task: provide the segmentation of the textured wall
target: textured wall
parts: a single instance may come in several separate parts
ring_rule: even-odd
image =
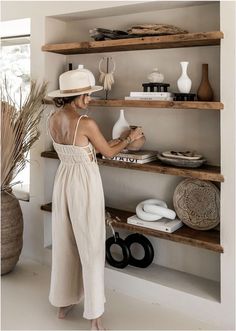
[[[188,73],[192,80],[192,92],[196,92],[201,80],[201,63],[209,63],[209,76],[215,95],[216,100],[220,99],[219,93],[220,67],[220,51],[219,46],[199,47],[108,53],[103,54],[75,55],[67,57],[67,63],[72,62],[75,66],[80,63],[94,72],[98,82],[98,63],[102,56],[112,56],[116,63],[115,84],[109,96],[111,98],[122,98],[128,95],[130,91],[142,91],[142,83],[147,81],[147,76],[155,66],[166,76],[164,82],[170,83],[169,91],[177,91],[177,81],[181,72],[179,61],[189,61]],[[193,149],[204,155],[213,164],[220,164],[220,113],[214,111],[126,108],[125,115],[130,124],[142,125],[147,139],[146,148],[162,151],[171,149],[184,150]],[[88,29],[95,27],[102,27],[112,29],[128,29],[132,24],[141,23],[165,23],[174,24],[191,32],[204,31],[213,31],[219,29],[219,8],[217,4],[173,9],[86,20],[71,22],[67,24],[67,41],[84,40],[89,40]],[[172,198],[175,187],[183,179],[173,176],[156,174],[105,167],[101,167],[101,173],[103,181],[107,205],[134,211],[138,201],[152,197],[166,200],[172,208]],[[208,251],[149,237],[155,247],[155,262],[162,265],[191,273],[219,281],[219,254]],[[119,108],[93,108],[89,110],[88,114],[96,119],[106,137],[110,139],[112,127],[119,115]],[[104,95],[103,91],[96,95]],[[112,233],[108,229],[108,234]],[[123,231],[124,235],[128,233]]]

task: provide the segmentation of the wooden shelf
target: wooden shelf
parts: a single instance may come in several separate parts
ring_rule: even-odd
[[[51,212],[52,210],[52,203],[48,203],[48,204],[43,205],[39,208],[44,211]]]
[[[220,40],[224,37],[223,32],[219,31],[213,31],[209,32],[202,32],[182,34],[159,36],[149,37],[145,37],[122,39],[115,40],[95,41],[89,41],[77,42],[54,44],[47,44],[42,47],[42,51],[57,53],[66,55],[73,54],[99,53],[106,52],[111,52],[139,50],[158,49],[173,48],[186,47],[220,45]]]
[[[192,168],[179,168],[167,165],[164,164],[157,160],[149,163],[143,164],[134,164],[126,162],[116,161],[98,158],[99,165],[129,169],[138,170],[157,173],[166,174],[184,177],[189,178],[195,178],[203,180],[207,180],[219,182],[223,182],[224,180],[223,176],[220,173],[220,167],[208,165],[203,166],[200,168],[190,169]]]
[[[107,100],[101,99],[91,99],[89,106],[106,107],[123,107],[146,108],[154,108],[177,109],[187,109],[210,110],[219,110],[224,108],[223,103],[219,102],[214,102],[192,101],[153,101],[135,100],[113,99]],[[44,99],[44,104],[53,104],[53,101],[49,99]]]
[[[135,107],[146,108],[157,108],[180,109],[190,109],[207,110],[205,109],[212,110],[219,110],[224,108],[224,105],[220,102],[211,102],[189,101],[152,101],[136,100],[112,99],[110,100],[91,100],[90,102],[90,106],[109,107],[132,107],[137,108]]]
[[[106,210],[111,214],[112,220],[111,224],[116,228],[120,228],[143,234],[176,242],[202,248],[221,253],[223,253],[223,248],[220,244],[220,232],[216,230],[200,231],[194,230],[184,225],[183,227],[177,230],[173,233],[168,233],[160,231],[133,225],[127,223],[127,218],[134,214],[134,212],[125,211],[109,207],[106,207]],[[41,206],[41,210],[51,212],[52,206],[53,204],[49,203]],[[116,218],[117,217],[122,221],[117,221]]]
[[[55,159],[59,159],[57,153],[54,151],[45,151],[41,153],[41,157]]]
[[[119,168],[129,169],[150,172],[172,175],[189,178],[197,178],[197,179],[213,181],[218,182],[223,182],[224,178],[220,171],[220,167],[216,166],[209,165],[205,165],[199,168],[192,169],[190,168],[179,168],[162,164],[161,162],[157,160],[149,163],[143,164],[135,164],[126,162],[116,161],[105,159],[98,157],[98,164],[101,165]],[[41,153],[41,156],[47,158],[58,159],[58,154],[54,151],[46,151]]]

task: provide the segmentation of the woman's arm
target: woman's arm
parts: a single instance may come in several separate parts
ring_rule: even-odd
[[[118,154],[121,151],[126,147],[128,146],[128,144],[135,140],[140,138],[142,135],[142,130],[141,128],[137,128],[131,131],[129,135],[125,140],[114,143],[114,142],[110,141],[110,143],[105,139],[98,126],[94,120],[90,118],[86,118],[85,127],[85,131],[86,135],[93,145],[98,152],[99,152],[106,157],[111,158]]]
[[[110,147],[112,147],[119,143],[121,141],[118,139],[113,139],[109,141],[106,142],[108,143]],[[101,153],[96,149],[95,147],[96,153]]]
[[[109,141],[106,142],[108,143],[110,147],[112,147],[118,144],[119,142],[120,144],[120,139],[113,139]]]

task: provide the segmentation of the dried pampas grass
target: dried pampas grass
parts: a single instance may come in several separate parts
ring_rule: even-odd
[[[14,184],[13,181],[17,174],[24,169],[27,161],[27,154],[32,146],[39,137],[40,133],[38,128],[42,113],[44,109],[42,105],[43,100],[46,94],[47,87],[47,83],[38,84],[34,81],[31,82],[30,91],[22,105],[22,101],[18,106],[9,95],[6,80],[1,92],[1,191],[9,191]]]

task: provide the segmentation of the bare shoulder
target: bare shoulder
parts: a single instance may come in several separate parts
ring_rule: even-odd
[[[84,126],[89,129],[96,129],[98,127],[96,121],[90,117],[86,116],[87,117],[83,117],[82,119],[84,123]]]

